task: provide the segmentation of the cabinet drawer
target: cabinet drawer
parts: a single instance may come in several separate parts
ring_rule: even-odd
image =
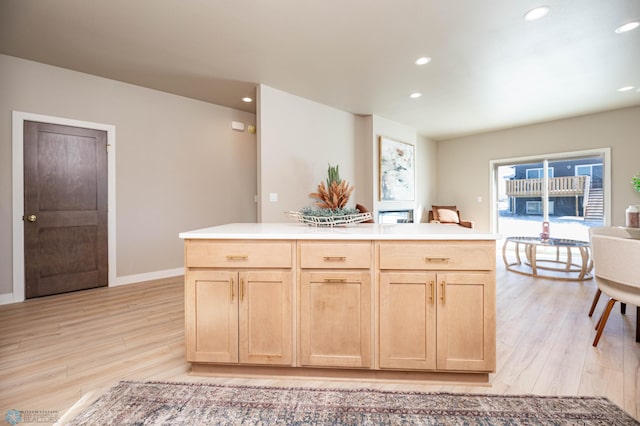
[[[466,241],[462,242],[452,241],[431,241],[418,243],[406,242],[384,242],[379,244],[379,269],[393,270],[397,269],[418,270],[493,270],[495,266],[496,251],[494,241]]]
[[[341,269],[367,269],[371,268],[372,242],[352,242],[344,241],[339,243],[330,242],[305,242],[299,243],[300,263],[300,268]]]
[[[370,280],[370,274],[368,271],[364,272],[350,272],[342,273],[333,271],[331,272],[307,272],[305,275],[305,282],[320,284],[349,284],[367,282]]]
[[[214,268],[218,267],[233,268],[292,268],[292,241],[256,241],[252,242],[242,241],[226,241],[188,240],[185,248],[186,254],[185,263],[187,267],[205,267]]]

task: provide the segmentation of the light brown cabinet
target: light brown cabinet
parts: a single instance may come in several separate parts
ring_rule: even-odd
[[[372,367],[372,299],[371,272],[373,247],[370,241],[364,242],[299,242],[300,277],[299,282],[299,350],[300,366],[368,368]]]
[[[186,360],[194,362],[218,362],[233,363],[238,362],[238,328],[237,273],[226,271],[217,271],[204,270],[187,272],[185,285],[186,349]]]
[[[294,240],[195,239],[185,240],[185,288],[186,356],[196,371],[239,371],[243,373],[284,374],[294,369],[316,375],[321,367],[330,375],[362,377],[413,377],[418,378],[482,376],[495,370],[495,240],[348,240],[344,241],[308,239]]]
[[[315,272],[303,271],[301,275],[299,320],[300,324],[300,364],[304,366],[371,367],[371,287],[370,272]]]
[[[378,247],[379,265],[381,270],[379,276],[379,368],[400,369],[415,369],[445,371],[495,371],[495,244],[488,242],[463,242],[387,243],[382,241]],[[471,259],[465,261],[467,254]]]
[[[436,340],[437,354],[437,369],[455,371],[495,371],[495,275],[490,272],[447,272],[437,274],[436,296],[437,322]]]
[[[379,364],[381,368],[434,370],[436,366],[436,278],[434,273],[418,272],[381,272],[379,283]]]
[[[196,244],[195,249],[187,244],[186,257],[187,269],[185,283],[186,357],[190,362],[291,365],[293,352],[292,337],[292,269],[258,269],[232,270],[209,268],[201,268],[202,251],[218,251],[215,244]],[[227,254],[217,255],[221,262],[243,262],[248,266],[269,264],[283,268],[291,264],[291,242],[288,253],[280,247],[279,258],[272,255],[273,246],[268,244],[247,244],[228,247]]]

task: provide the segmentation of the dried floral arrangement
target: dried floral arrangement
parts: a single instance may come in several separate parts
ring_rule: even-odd
[[[355,208],[346,207],[354,188],[345,180],[340,178],[339,169],[339,165],[333,166],[329,164],[326,181],[321,181],[317,187],[317,192],[313,192],[308,195],[317,201],[315,203],[316,208],[312,207],[305,207],[298,212],[288,212],[287,214],[292,218],[300,222],[315,226],[337,226],[362,222],[371,219],[371,213],[361,213]]]
[[[351,195],[353,188],[346,180],[340,178],[339,169],[339,165],[333,166],[329,165],[327,174],[326,185],[322,180],[317,188],[317,192],[311,193],[308,195],[312,198],[317,199],[316,205],[322,209],[341,209],[345,207]]]

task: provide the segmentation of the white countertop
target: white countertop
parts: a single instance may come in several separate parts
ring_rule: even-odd
[[[178,238],[185,239],[275,239],[298,240],[494,240],[498,239],[498,234],[484,233],[453,224],[413,223],[393,224],[358,224],[339,227],[315,227],[297,223],[232,223],[229,224],[180,233]]]

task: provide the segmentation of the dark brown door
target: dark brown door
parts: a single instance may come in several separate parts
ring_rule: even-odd
[[[105,131],[25,121],[24,128],[24,191],[25,295],[30,298],[108,285],[107,214],[107,136]]]

